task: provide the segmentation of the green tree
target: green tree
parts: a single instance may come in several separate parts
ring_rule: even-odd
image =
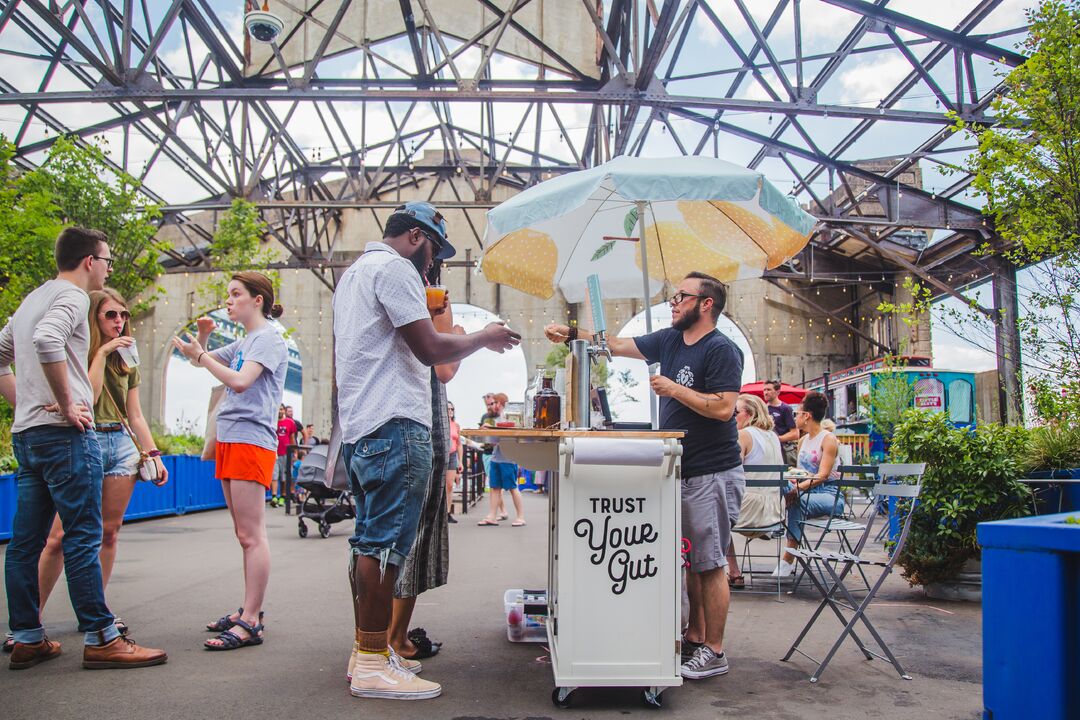
[[[81,145],[67,137],[58,138],[40,167],[21,173],[14,165],[15,146],[0,136],[0,172],[3,176],[0,191],[0,281],[0,317],[8,317],[28,293],[56,273],[53,255],[55,238],[64,226],[79,225],[100,230],[108,235],[114,264],[109,284],[130,300],[152,286],[162,269],[158,260],[160,245],[154,240],[161,211],[145,197],[137,179],[112,165],[104,149],[91,145]],[[154,298],[151,294],[134,310],[144,309]]]
[[[233,200],[230,209],[224,213],[218,225],[207,253],[213,267],[218,271],[209,276],[197,289],[198,304],[190,320],[222,306],[227,293],[227,286],[232,273],[249,270],[259,270],[266,273],[273,283],[276,291],[280,290],[280,275],[275,271],[266,272],[265,268],[274,260],[273,251],[263,247],[267,224],[261,219],[258,207],[253,203],[238,198]]]
[[[53,192],[43,188],[29,189],[23,187],[23,175],[13,162],[16,151],[15,146],[0,135],[0,323],[6,322],[27,294],[56,273],[53,251],[54,240],[63,226],[53,200]]]
[[[911,409],[915,394],[914,387],[910,381],[907,374],[897,369],[898,361],[893,357],[885,357],[885,370],[876,373],[869,395],[869,415],[873,430],[884,438],[886,445],[890,443],[895,428],[900,422],[906,412]]]
[[[992,111],[1000,120],[993,128],[956,120],[956,130],[976,141],[979,149],[968,158],[968,170],[974,174],[973,189],[986,199],[986,211],[994,217],[996,228],[1010,248],[1006,258],[1019,266],[1032,265],[1033,281],[1025,294],[1019,326],[1026,357],[1025,368],[1036,377],[1031,386],[1036,411],[1059,412],[1053,396],[1080,397],[1080,139],[1080,4],[1074,0],[1045,0],[1027,12],[1030,30],[1018,47],[1030,58],[1003,78],[1004,91],[992,102]],[[971,318],[957,317],[953,322],[962,327]],[[986,336],[987,322],[978,323]],[[1061,416],[1044,415],[1044,421]]]

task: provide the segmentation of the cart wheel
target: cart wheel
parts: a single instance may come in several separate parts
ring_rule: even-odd
[[[305,523],[301,519],[298,526],[298,533],[300,538],[306,538],[308,534],[308,529]]]
[[[326,538],[330,535],[331,528],[330,524],[323,522],[319,526],[319,533],[322,538]]]
[[[642,702],[646,707],[657,708],[662,708],[662,699],[661,694],[664,690],[653,687],[642,688],[641,695]]]
[[[554,705],[559,708],[564,709],[570,708],[572,703],[572,696],[575,688],[563,687],[555,687],[552,692],[551,698]]]

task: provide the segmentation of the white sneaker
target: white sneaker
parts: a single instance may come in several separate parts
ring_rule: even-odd
[[[392,647],[388,647],[391,656],[396,658],[399,664],[406,670],[415,674],[419,674],[422,670],[422,663],[417,660],[407,659],[400,656],[396,652]],[[358,651],[355,642],[354,647],[350,655],[347,671],[347,682],[351,682]]]
[[[770,577],[789,577],[793,575],[796,569],[794,564],[782,560],[770,575]]]
[[[420,679],[401,665],[397,656],[365,653],[354,653],[356,657],[354,663],[350,691],[354,697],[402,700],[418,700],[438,697],[442,692],[439,684]]]

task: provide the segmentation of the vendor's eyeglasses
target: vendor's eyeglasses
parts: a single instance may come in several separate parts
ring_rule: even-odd
[[[104,257],[95,255],[91,255],[92,259],[100,260],[106,262],[108,270],[111,270],[114,263],[114,259],[110,257]]]
[[[670,298],[669,303],[674,306],[680,305],[685,299],[690,297],[699,298],[704,296],[697,294],[693,294],[679,291]]]
[[[104,313],[105,318],[108,320],[114,320],[119,317],[126,321],[130,319],[130,314],[128,310],[119,311],[113,310],[109,310]]]

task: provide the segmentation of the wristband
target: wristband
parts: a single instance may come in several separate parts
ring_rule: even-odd
[[[156,458],[161,456],[161,452],[159,450],[155,449],[151,450],[147,453],[148,457],[152,458]]]
[[[207,351],[203,351],[198,357],[195,364],[201,366],[201,359],[203,355],[207,354]]]
[[[577,326],[571,326],[568,330],[568,337],[564,344],[569,345],[573,341],[578,339],[578,332],[579,330]]]

